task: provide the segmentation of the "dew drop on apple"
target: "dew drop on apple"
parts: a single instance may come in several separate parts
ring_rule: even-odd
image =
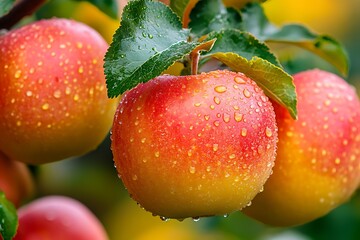
[[[243,95],[247,98],[250,98],[251,97],[251,93],[249,92],[250,91],[245,88],[243,91]]]
[[[246,128],[242,128],[241,132],[241,136],[245,137],[247,134],[247,129]]]
[[[220,98],[219,98],[215,96],[214,99],[213,99],[216,104],[219,105],[221,102]]]
[[[218,144],[213,144],[213,150],[215,153],[218,149]]]
[[[160,219],[165,222],[169,221],[171,219],[163,216],[160,216]]]
[[[50,221],[54,221],[56,217],[55,213],[51,211],[48,211],[45,216],[46,220]]]
[[[57,99],[61,97],[61,91],[60,90],[56,90],[53,94],[54,98],[58,98]]]
[[[213,89],[218,93],[224,93],[228,90],[227,89],[225,86],[221,85],[217,86]]]
[[[242,78],[237,76],[237,77],[234,78],[234,81],[238,84],[244,84],[247,82]]]
[[[267,137],[271,137],[273,135],[272,130],[268,127],[266,127],[265,133]]]
[[[33,95],[32,90],[31,92],[30,90],[26,92],[26,96],[31,97]]]
[[[195,223],[196,222],[200,221],[200,217],[192,217],[192,219]]]
[[[227,123],[230,121],[230,115],[228,113],[224,113],[223,116],[223,120],[226,124]]]
[[[234,114],[234,118],[236,122],[238,122],[242,121],[243,117],[243,114],[236,112]]]

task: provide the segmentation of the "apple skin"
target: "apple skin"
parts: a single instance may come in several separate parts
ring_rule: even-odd
[[[86,25],[74,21],[63,19],[52,19],[39,21],[9,32],[0,37],[0,149],[12,159],[33,164],[47,163],[78,155],[84,154],[96,148],[108,134],[117,104],[117,99],[107,99],[105,77],[103,71],[103,57],[107,49],[108,45],[99,34]]]
[[[255,197],[251,206],[242,211],[248,215],[266,224],[277,226],[286,226],[299,225],[311,221],[324,215],[349,199],[359,185],[360,173],[360,103],[354,89],[339,77],[331,73],[315,69],[295,74],[294,78],[298,99],[298,121],[293,120],[283,107],[274,104],[279,133],[277,156],[275,163],[274,172],[265,185],[263,192]]]
[[[31,174],[29,170],[26,165],[20,162],[15,161],[11,160],[6,156],[0,152],[0,191],[4,192],[7,199],[13,203],[18,208],[22,202],[22,201],[30,197],[34,192],[34,182]]]
[[[72,198],[60,196],[48,196],[36,200],[22,207],[18,210],[19,224],[16,236],[15,235],[14,240],[61,240],[68,239],[87,240],[91,239],[98,240],[107,240],[108,238],[105,230],[103,226],[93,213],[85,206],[80,202]]]
[[[112,132],[112,150],[118,173],[132,198],[148,211],[165,218],[178,218],[197,217],[227,214],[245,207],[261,189],[272,171],[276,152],[277,130],[274,112],[271,103],[258,86],[243,74],[224,70],[189,76],[178,77],[167,75],[158,77],[138,86],[124,94],[116,112]]]

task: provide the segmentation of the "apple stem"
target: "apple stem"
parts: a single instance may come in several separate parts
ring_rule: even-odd
[[[45,0],[22,0],[15,4],[14,6],[7,14],[1,17],[0,18],[0,29],[8,29],[8,30],[21,20],[24,17],[32,14],[42,5],[47,1]]]
[[[200,55],[199,51],[195,51],[190,54],[191,64],[191,73],[192,75],[196,75],[198,72],[198,67],[200,56]]]

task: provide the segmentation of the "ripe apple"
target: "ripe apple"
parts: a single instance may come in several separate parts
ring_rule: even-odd
[[[68,239],[87,240],[91,239],[102,240],[107,240],[108,238],[104,228],[100,222],[92,212],[88,208],[78,201],[67,197],[57,196],[48,196],[36,200],[22,207],[18,210],[19,224],[17,233],[13,240],[63,240]]]
[[[26,165],[20,162],[10,160],[7,156],[0,152],[0,191],[4,192],[7,199],[13,203],[16,207],[20,206],[21,202],[27,198],[31,196],[34,191],[34,184],[33,179],[29,170]]]
[[[244,74],[221,70],[189,76],[160,76],[136,87],[123,95],[115,116],[112,131],[112,150],[118,173],[133,199],[147,210],[164,218],[185,218],[227,214],[240,209],[247,205],[260,190],[271,173],[275,157],[277,130],[273,108],[271,103],[260,88]]]
[[[60,160],[72,156],[84,154],[97,147],[103,140],[109,131],[117,104],[116,100],[107,98],[105,78],[103,71],[103,58],[108,46],[101,36],[86,25],[74,21],[63,19],[52,19],[39,21],[11,31],[0,37],[0,149],[11,158],[27,163],[36,164],[45,163]]]
[[[250,207],[243,210],[246,214],[267,224],[278,226],[288,226],[302,224],[315,219],[324,215],[349,199],[359,185],[360,177],[360,102],[353,88],[342,79],[331,73],[315,69],[296,74],[294,78],[298,99],[298,121],[293,120],[283,107],[274,105],[279,132],[279,138],[277,156],[275,163],[274,172],[265,185],[263,192],[255,197]]]

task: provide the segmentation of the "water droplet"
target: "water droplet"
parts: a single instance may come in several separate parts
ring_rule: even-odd
[[[50,104],[46,103],[44,104],[43,104],[41,108],[43,109],[41,110],[48,110],[49,109],[49,105]]]
[[[196,107],[200,107],[201,105],[201,103],[194,103],[195,108]]]
[[[251,201],[247,203],[246,206],[248,207],[252,205],[252,201]]]
[[[245,90],[244,88],[243,93],[246,98],[250,98],[251,97],[251,93],[246,89]]]
[[[242,128],[241,132],[241,136],[245,137],[247,134],[247,129],[246,128]]]
[[[223,93],[227,91],[227,88],[225,86],[221,85],[217,86],[214,88],[215,91],[219,93]]]
[[[145,39],[147,36],[146,32],[142,32],[142,35]]]
[[[273,135],[272,130],[268,127],[266,127],[266,129],[265,133],[267,137],[271,137]]]
[[[160,155],[159,151],[158,151],[154,153],[155,157],[159,157]]]
[[[80,66],[78,69],[78,73],[83,73],[84,71],[83,66]]]
[[[69,95],[71,92],[71,88],[70,87],[66,87],[65,92],[66,95]]]
[[[230,215],[228,214],[224,214],[223,217],[226,218]]]
[[[219,126],[220,124],[221,123],[217,120],[212,123],[216,126]]]
[[[79,95],[77,94],[75,94],[73,98],[74,101],[78,101],[79,99]]]
[[[243,114],[236,112],[235,111],[234,116],[235,121],[239,122],[242,121],[243,117]]]
[[[194,222],[198,222],[200,219],[200,217],[192,217],[192,219]]]
[[[132,176],[132,178],[135,182],[138,178],[136,174]]]
[[[244,84],[247,82],[242,78],[237,76],[237,77],[234,78],[234,81],[239,84]]]
[[[237,156],[235,154],[231,154],[230,156],[229,154],[229,159],[233,159]]]
[[[151,39],[153,39],[153,35],[149,34],[148,33],[148,37]]]
[[[160,216],[160,219],[165,222],[169,221],[171,219],[163,216]]]
[[[205,120],[207,120],[208,121],[210,117],[209,115],[204,115]]]
[[[213,144],[213,150],[215,153],[218,149],[218,144]]]
[[[214,102],[218,105],[222,102],[221,101],[218,97],[215,96],[214,98]]]
[[[31,97],[33,95],[32,90],[31,92],[30,90],[26,92],[26,96]]]
[[[141,141],[141,143],[145,143],[146,142],[146,138],[142,138]]]
[[[223,121],[227,123],[230,121],[230,115],[226,113],[224,113],[223,116]]]
[[[17,79],[21,77],[21,72],[22,74],[21,70],[17,70],[15,73],[14,77]]]
[[[325,106],[329,106],[331,103],[331,102],[328,98],[324,103]]]
[[[263,154],[265,151],[264,152],[264,147],[261,145],[259,145],[257,151],[259,154]]]
[[[58,99],[59,98],[61,97],[61,91],[60,90],[56,90],[53,94],[54,97]]]
[[[195,167],[191,166],[189,168],[189,172],[192,174],[194,174],[196,171]]]
[[[56,217],[56,213],[49,211],[48,211],[45,216],[46,220],[50,221],[54,221]]]
[[[268,98],[266,96],[262,96],[260,97],[261,99],[264,103],[267,102]]]

